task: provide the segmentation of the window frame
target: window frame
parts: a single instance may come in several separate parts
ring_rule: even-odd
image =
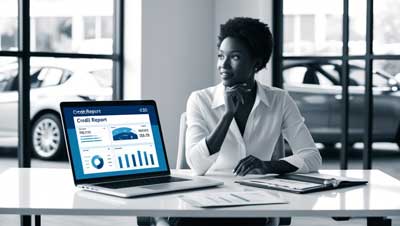
[[[29,135],[30,129],[29,123],[22,123],[30,121],[30,59],[33,57],[41,58],[42,57],[67,58],[84,59],[107,59],[112,60],[113,64],[112,73],[113,100],[121,100],[123,97],[123,74],[124,42],[123,38],[124,32],[124,0],[113,0],[114,7],[113,12],[113,50],[112,54],[88,54],[74,53],[56,52],[34,51],[30,51],[30,4],[31,0],[18,0],[18,50],[14,51],[0,51],[0,57],[16,57],[18,61],[19,79],[18,77],[19,88],[18,93],[19,97],[18,104],[18,134],[19,138],[18,149],[18,166],[25,168],[31,167],[30,139]]]
[[[349,144],[348,139],[349,121],[349,95],[348,91],[349,83],[349,60],[361,60],[365,61],[365,92],[366,114],[364,141],[363,160],[363,169],[372,169],[372,160],[371,156],[372,148],[372,141],[373,103],[372,92],[373,60],[400,60],[400,55],[394,54],[373,54],[373,16],[374,10],[373,8],[374,0],[366,0],[366,35],[365,39],[366,43],[366,53],[362,55],[349,55],[349,0],[343,0],[342,34],[342,40],[343,46],[341,55],[329,56],[318,55],[314,56],[297,56],[283,55],[283,44],[284,38],[283,34],[284,26],[283,22],[284,18],[283,11],[283,5],[285,1],[273,1],[273,32],[275,40],[272,63],[273,64],[272,85],[276,87],[283,88],[283,62],[286,60],[313,60],[317,61],[338,60],[342,61],[342,67],[343,81],[341,82],[342,90],[342,110],[341,114],[342,120],[341,124],[342,134],[341,142],[342,146],[340,154],[340,169],[348,169],[348,162]]]

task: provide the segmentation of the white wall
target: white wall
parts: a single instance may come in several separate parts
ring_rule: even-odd
[[[162,128],[171,167],[175,167],[178,142],[179,122],[180,114],[185,111],[187,98],[192,91],[211,86],[219,82],[216,72],[216,58],[217,28],[229,18],[236,16],[249,16],[259,18],[270,23],[269,13],[267,13],[271,0],[140,0],[126,1],[125,16],[125,80],[124,99],[153,99],[157,101],[161,119]],[[263,82],[268,83],[266,71],[261,72]],[[141,9],[141,19],[136,15],[138,8]],[[136,37],[139,32],[143,33],[140,38]]]
[[[141,95],[141,91],[142,71],[142,0],[134,0],[132,1],[125,1],[125,7],[124,11],[125,15],[124,32],[125,30],[124,39],[124,48],[125,54],[124,59],[124,85],[123,89],[124,93],[124,99],[140,99]]]
[[[213,9],[214,5],[212,0],[144,0],[142,10],[142,98],[147,99],[155,99],[158,103],[163,133],[171,167],[175,167],[176,157],[178,142],[179,120],[180,114],[185,111],[187,98],[192,91],[209,86],[213,83],[213,68],[209,66],[213,64],[213,48],[214,46],[212,25],[214,20]]]

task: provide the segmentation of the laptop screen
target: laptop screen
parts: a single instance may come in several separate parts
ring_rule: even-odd
[[[68,140],[70,159],[76,180],[94,179],[98,178],[129,175],[134,175],[168,171],[168,166],[161,134],[157,112],[155,105],[143,103],[130,105],[125,103],[120,105],[116,105],[108,101],[109,105],[96,103],[92,105],[84,105],[82,101],[81,105],[71,107],[70,105],[62,106],[62,111],[66,136]]]

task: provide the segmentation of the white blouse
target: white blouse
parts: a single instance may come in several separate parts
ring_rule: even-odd
[[[289,95],[287,91],[272,87],[265,86],[257,82],[257,92],[254,105],[249,115],[243,136],[243,138],[235,120],[232,121],[224,141],[219,152],[210,155],[205,139],[213,130],[225,112],[224,91],[224,87],[221,83],[216,86],[193,92],[190,96],[187,103],[187,121],[186,144],[186,159],[194,174],[199,175],[203,175],[209,172],[224,170],[232,170],[237,165],[239,161],[247,156],[252,155],[264,161],[270,160],[276,144],[281,133],[288,142],[294,154],[282,159],[297,167],[297,173],[305,173],[319,170],[322,163],[322,159],[316,146],[293,99]]]

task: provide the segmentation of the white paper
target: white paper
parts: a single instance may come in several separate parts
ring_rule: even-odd
[[[199,207],[216,207],[239,206],[250,205],[273,204],[278,204],[289,203],[281,199],[270,194],[266,192],[256,191],[247,191],[243,192],[225,192],[211,193],[213,194],[208,193],[204,193],[188,195],[182,195],[178,197],[194,206]]]
[[[284,188],[294,190],[298,190],[315,187],[318,186],[322,186],[319,184],[314,183],[292,180],[276,178],[270,179],[271,178],[267,179],[258,179],[248,180],[248,182],[250,182],[254,184],[266,185],[267,186],[280,188]]]

